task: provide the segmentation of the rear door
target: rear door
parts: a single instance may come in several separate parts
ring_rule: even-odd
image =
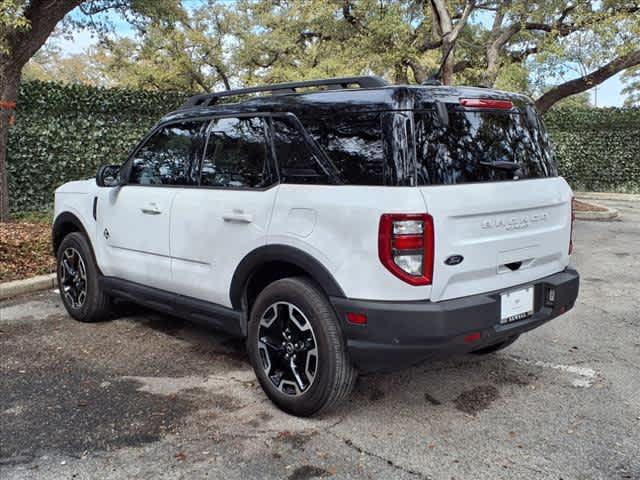
[[[448,119],[434,111],[415,111],[416,147],[419,185],[428,211],[434,218],[435,232],[434,276],[431,297],[434,301],[461,297],[525,284],[562,270],[568,265],[572,192],[563,178],[557,176],[546,135],[534,112],[512,107],[508,101],[499,108],[472,108],[448,104]]]
[[[267,135],[267,116],[245,116],[216,118],[210,124],[197,188],[179,190],[173,202],[170,231],[172,291],[225,306],[231,307],[229,291],[234,272],[239,263],[249,252],[265,244],[272,211],[277,192],[277,177],[273,163],[271,145]]]

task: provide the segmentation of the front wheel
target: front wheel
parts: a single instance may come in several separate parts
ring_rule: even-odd
[[[110,315],[111,300],[101,289],[99,283],[99,272],[92,254],[92,250],[85,236],[78,232],[74,232],[67,235],[62,241],[57,252],[57,280],[61,298],[67,311],[74,319],[84,322],[94,322],[106,319]]]
[[[348,396],[353,388],[357,374],[349,359],[341,329],[335,314],[325,295],[308,279],[295,277],[279,280],[266,287],[258,296],[252,308],[247,341],[249,356],[258,380],[268,397],[282,410],[297,416],[309,416],[332,407]]]

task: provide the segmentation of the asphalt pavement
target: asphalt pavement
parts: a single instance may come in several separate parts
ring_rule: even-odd
[[[266,399],[253,375],[241,342],[180,320],[132,308],[115,321],[91,325],[71,321],[54,291],[9,300],[0,304],[0,479],[129,479],[184,478],[265,479],[358,478],[391,479],[640,479],[640,204],[622,201],[602,203],[618,208],[623,216],[614,222],[578,221],[575,228],[576,246],[573,262],[583,277],[578,305],[569,313],[524,336],[506,350],[486,357],[465,356],[426,364],[396,373],[361,376],[348,403],[320,418],[300,419],[281,413]]]

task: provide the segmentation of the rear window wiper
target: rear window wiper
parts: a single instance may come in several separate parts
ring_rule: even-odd
[[[517,163],[509,161],[495,161],[491,162],[487,161],[480,161],[479,164],[486,167],[490,168],[506,170],[511,171],[517,171],[521,166]]]

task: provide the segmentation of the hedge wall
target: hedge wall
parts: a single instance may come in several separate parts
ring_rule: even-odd
[[[105,89],[76,85],[68,86],[52,83],[24,82],[21,88],[17,111],[17,123],[10,131],[8,167],[10,186],[11,208],[14,212],[45,209],[52,204],[54,188],[66,181],[92,177],[100,164],[121,163],[132,147],[163,114],[178,107],[187,95],[175,93],[157,93],[116,89]],[[640,109],[613,109],[571,110],[563,109],[549,112],[544,119],[550,132],[561,172],[576,189],[607,191],[640,192]]]
[[[22,82],[16,113],[16,124],[10,130],[8,153],[8,166],[11,210],[17,212],[49,208],[53,201],[53,192],[58,185],[70,180],[87,178],[95,175],[98,165],[123,163],[131,149],[161,116],[177,107],[184,101],[185,95],[173,93],[161,93],[88,87],[80,85],[64,85],[40,82]]]
[[[575,190],[600,191],[616,191],[626,193],[640,193],[640,108],[607,108],[605,109],[564,109],[552,110],[544,116],[544,121],[551,137],[560,172]]]

